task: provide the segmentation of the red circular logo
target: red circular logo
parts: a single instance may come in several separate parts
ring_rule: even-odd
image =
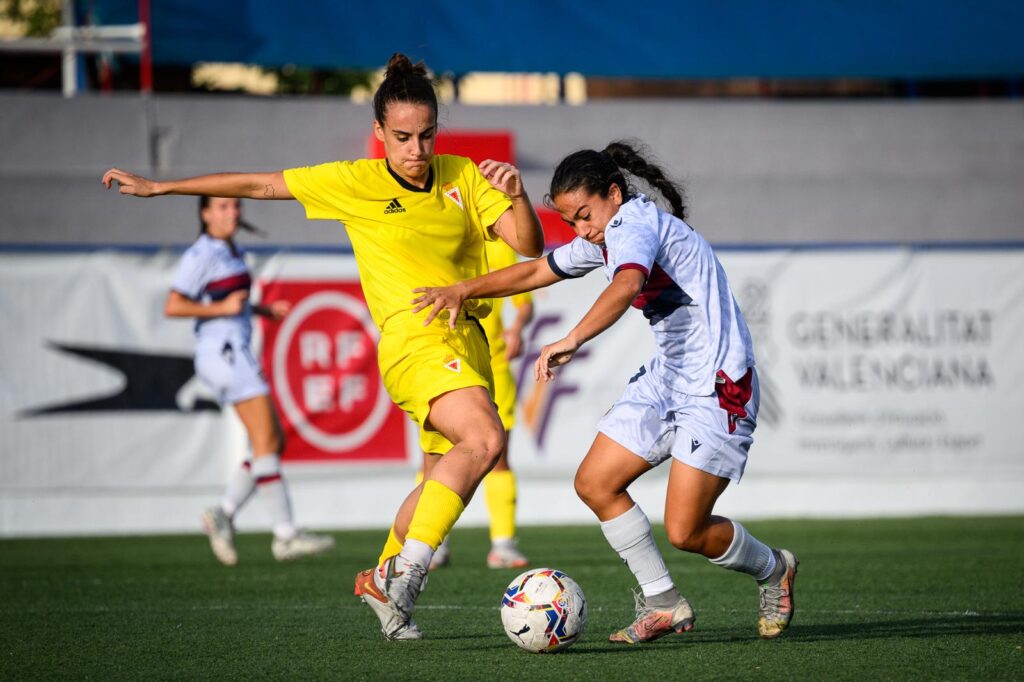
[[[345,452],[357,449],[375,436],[389,415],[391,402],[380,381],[376,355],[377,330],[364,303],[351,295],[340,291],[321,291],[303,298],[283,321],[274,344],[271,367],[278,400],[287,419],[307,442],[326,452]]]

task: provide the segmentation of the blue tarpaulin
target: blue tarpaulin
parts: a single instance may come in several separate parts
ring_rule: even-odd
[[[788,0],[778,3],[749,0],[654,2],[589,1],[461,2],[453,0],[389,0],[385,3],[320,0],[151,0],[153,58],[156,64],[189,64],[199,61],[226,61],[278,66],[377,68],[398,50],[425,61],[435,72],[505,71],[579,73],[596,76],[705,79],[743,77],[800,78],[868,77],[873,78],[1012,78],[1024,75],[1024,3],[995,0]],[[138,21],[137,0],[76,0],[78,21],[105,25]]]

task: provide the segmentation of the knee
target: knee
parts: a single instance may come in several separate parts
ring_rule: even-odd
[[[472,446],[473,450],[478,452],[488,471],[492,469],[505,451],[507,443],[507,436],[503,428],[498,425],[485,428],[475,434]]]
[[[581,469],[577,473],[574,480],[574,485],[576,493],[581,501],[594,511],[601,507],[603,502],[609,497],[608,491],[601,487],[598,480]]]
[[[678,550],[694,553],[701,553],[704,543],[704,529],[698,526],[691,524],[674,524],[666,527],[669,543]]]

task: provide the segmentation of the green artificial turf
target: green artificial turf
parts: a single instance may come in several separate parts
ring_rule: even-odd
[[[751,578],[717,568],[701,558],[670,549],[660,528],[656,533],[677,585],[697,610],[696,630],[635,647],[608,644],[606,635],[632,620],[631,575],[607,546],[597,526],[521,528],[521,546],[536,566],[555,566],[575,578],[587,594],[590,613],[585,636],[567,651],[553,655],[528,654],[514,646],[501,629],[498,605],[504,587],[518,571],[485,569],[486,530],[457,528],[452,537],[453,565],[432,575],[415,614],[426,639],[416,642],[385,642],[372,612],[352,595],[352,576],[375,561],[385,532],[337,532],[338,548],[329,555],[282,565],[271,559],[268,535],[242,535],[239,540],[240,565],[226,569],[215,562],[202,535],[0,541],[0,670],[4,679],[68,678],[117,679],[195,678],[516,680],[827,679],[1024,679],[1024,517],[750,522],[746,527],[769,544],[791,548],[802,561],[796,585],[797,612],[790,630],[777,641],[759,641],[756,630],[757,590]]]

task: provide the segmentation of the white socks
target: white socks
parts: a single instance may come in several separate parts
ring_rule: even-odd
[[[409,562],[416,563],[424,567],[429,567],[432,558],[435,550],[428,544],[419,540],[411,539],[407,538],[400,552],[400,557]]]
[[[220,503],[221,509],[229,518],[233,518],[236,512],[250,499],[256,488],[256,483],[251,472],[252,460],[247,458],[230,477]]]
[[[661,553],[654,541],[649,520],[638,505],[634,505],[631,509],[617,517],[608,521],[601,522],[601,528],[609,544],[619,555],[636,577],[645,597],[658,595],[674,589],[674,584],[668,571]]]
[[[776,564],[775,554],[769,547],[752,536],[742,525],[735,521],[731,521],[734,528],[734,537],[729,547],[724,554],[717,558],[710,559],[711,563],[733,570],[749,574],[759,581],[767,579],[774,569]]]
[[[276,454],[269,454],[253,458],[251,472],[259,491],[260,499],[264,501],[271,516],[273,527],[273,532],[276,539],[289,540],[297,535],[297,530],[293,522],[291,505],[287,489],[281,474],[280,456]]]

